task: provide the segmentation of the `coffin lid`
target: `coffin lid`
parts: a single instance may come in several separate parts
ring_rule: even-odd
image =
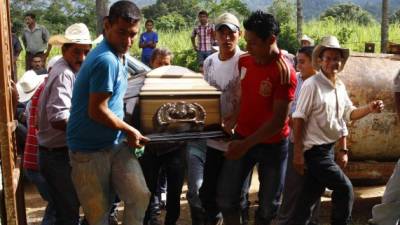
[[[220,91],[219,91],[214,87],[210,86],[204,79],[202,74],[193,71],[187,68],[173,65],[170,65],[157,68],[147,73],[144,85],[141,89],[140,96],[151,95],[220,95]]]

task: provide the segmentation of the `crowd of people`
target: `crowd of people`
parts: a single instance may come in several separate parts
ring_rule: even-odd
[[[232,13],[222,13],[210,24],[206,10],[198,13],[199,24],[194,28],[190,38],[205,80],[220,91],[221,126],[227,134],[228,138],[154,144],[136,128],[124,121],[124,96],[128,85],[127,54],[137,35],[142,49],[141,60],[153,69],[171,64],[174,55],[169,49],[157,47],[158,35],[153,29],[155,21],[148,19],[145,23],[146,31],[139,35],[141,16],[140,10],[133,2],[124,0],[113,3],[103,22],[103,40],[94,47],[89,30],[84,23],[73,24],[65,30],[65,34],[51,36],[44,26],[36,24],[34,14],[28,13],[25,18],[26,27],[22,37],[26,55],[26,71],[16,84],[19,96],[18,120],[26,124],[27,130],[19,129],[19,148],[24,156],[24,175],[36,185],[42,198],[48,202],[41,225],[70,225],[87,224],[94,225],[117,224],[116,207],[120,201],[124,203],[123,224],[140,225],[177,224],[180,214],[180,198],[186,174],[188,186],[187,196],[193,225],[249,225],[249,190],[254,168],[257,168],[260,185],[258,189],[258,205],[253,224],[266,225],[275,220],[278,225],[304,225],[319,224],[320,198],[326,188],[332,190],[332,204],[331,225],[350,225],[354,197],[352,183],[343,171],[348,161],[348,149],[346,143],[347,130],[346,123],[383,110],[385,104],[378,99],[359,107],[353,105],[338,74],[343,70],[349,57],[349,49],[343,48],[335,36],[326,36],[315,47],[313,39],[305,35],[300,39],[301,46],[294,59],[286,52],[280,49],[277,43],[280,32],[279,24],[272,15],[261,11],[255,11],[241,23]],[[384,195],[383,204],[373,207],[371,224],[394,225],[399,222],[399,162]],[[60,46],[62,53],[45,63],[53,46]],[[14,56],[18,57],[22,49],[16,37]],[[237,42],[243,35],[247,49],[240,49]],[[163,207],[166,211],[165,219],[161,220],[160,211]],[[135,150],[145,147],[142,155],[135,154]],[[83,208],[84,218],[79,219],[79,208]],[[336,142],[340,149],[335,151]]]

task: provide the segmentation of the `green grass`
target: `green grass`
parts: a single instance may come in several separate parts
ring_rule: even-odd
[[[378,23],[366,26],[361,26],[354,23],[340,23],[330,20],[325,21],[312,21],[304,24],[303,33],[308,35],[317,40],[320,40],[322,36],[331,35],[340,36],[341,32],[343,36],[347,36],[346,41],[341,43],[344,47],[350,48],[353,51],[364,51],[364,46],[366,42],[375,42],[375,52],[380,52],[380,25]],[[187,30],[175,31],[158,31],[159,37],[159,42],[158,47],[165,47],[170,49],[174,53],[175,57],[174,64],[195,68],[196,66],[195,58],[190,39],[191,29],[185,29]],[[400,43],[400,24],[391,24],[389,30],[389,41]],[[25,66],[24,65],[25,53],[22,52],[18,61],[18,75],[21,76],[23,74]],[[139,58],[141,50],[138,47],[137,38],[131,50],[131,54]],[[53,47],[51,54],[51,56],[60,54],[60,48]],[[242,37],[241,43],[244,42]]]

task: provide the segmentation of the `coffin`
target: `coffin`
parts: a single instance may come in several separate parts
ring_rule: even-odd
[[[220,96],[221,92],[211,86],[204,80],[202,75],[180,66],[165,66],[153,70],[147,73],[142,87],[139,94],[139,107],[140,129],[142,133],[146,135],[153,134],[152,139],[159,138],[173,138],[180,137],[175,140],[192,139],[196,139],[202,136],[206,137],[213,137],[213,131],[220,131],[221,118],[220,107]]]

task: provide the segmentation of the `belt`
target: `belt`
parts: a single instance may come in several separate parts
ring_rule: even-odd
[[[67,151],[69,150],[67,146],[60,147],[54,148],[48,148],[43,146],[39,146],[39,149],[44,151],[55,152]]]

